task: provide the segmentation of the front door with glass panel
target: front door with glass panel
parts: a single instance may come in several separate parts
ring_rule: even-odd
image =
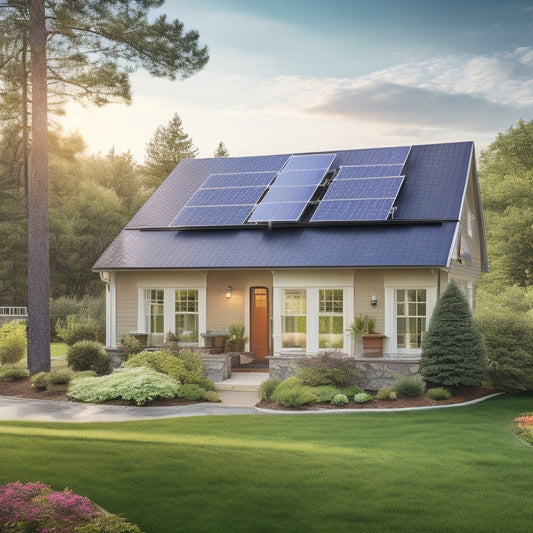
[[[250,351],[256,354],[255,362],[264,362],[266,356],[270,355],[269,310],[269,300],[268,289],[263,287],[252,287],[250,290]]]

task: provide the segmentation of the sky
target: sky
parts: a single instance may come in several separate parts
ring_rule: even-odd
[[[478,152],[519,120],[533,120],[533,3],[529,0],[403,0],[168,0],[159,12],[184,23],[186,29],[198,29],[201,43],[209,47],[210,61],[201,72],[185,80],[172,82],[138,71],[132,75],[133,102],[130,106],[114,104],[99,108],[69,104],[62,124],[67,131],[79,131],[87,143],[89,152],[128,151],[142,164],[146,145],[158,126],[166,125],[177,112],[201,157],[211,157],[222,140],[232,156],[240,156],[334,150],[474,140]]]

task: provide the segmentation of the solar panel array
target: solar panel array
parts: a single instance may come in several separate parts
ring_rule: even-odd
[[[402,147],[376,150],[357,161],[358,165],[342,166],[338,171],[312,216],[309,222],[346,222],[387,220],[404,180],[404,176],[400,175],[408,155],[410,147]]]
[[[225,226],[238,226],[243,224],[253,208],[275,176],[277,172],[245,172],[241,173],[211,174],[181,210],[169,226],[176,227],[202,227]]]
[[[292,155],[280,171],[242,172],[211,174],[180,211],[171,223],[170,227],[185,228],[230,227],[274,222],[285,223],[301,222],[305,212],[305,220],[320,194],[319,188],[325,185],[324,180],[337,154],[318,154]],[[397,147],[354,151],[340,168],[308,221],[312,223],[349,222],[387,220],[404,180],[402,172],[411,147]]]
[[[272,222],[295,222],[299,221],[309,202],[313,197],[337,154],[312,154],[293,156],[289,159],[247,221],[251,223]]]

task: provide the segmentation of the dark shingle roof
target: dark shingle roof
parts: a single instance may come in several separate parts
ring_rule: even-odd
[[[94,266],[96,270],[147,269],[285,268],[421,266],[446,266],[458,220],[473,153],[473,142],[413,146],[404,168],[405,180],[397,199],[394,220],[380,224],[316,227],[311,226],[237,229],[187,230],[164,230],[211,173],[279,171],[291,155],[183,160],[175,169],[108,248]],[[331,168],[354,164],[363,150],[338,151]]]

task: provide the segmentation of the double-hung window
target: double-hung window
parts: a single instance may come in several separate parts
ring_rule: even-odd
[[[282,349],[292,349],[305,350],[307,346],[307,290],[289,290],[287,289],[283,291],[282,326]]]
[[[194,289],[177,289],[175,292],[175,330],[181,342],[198,342],[199,324],[199,299],[198,290]]]
[[[344,337],[344,314],[343,295],[344,291],[341,289],[319,289],[318,293],[319,297],[319,313],[318,318],[319,340],[319,349],[342,349]]]
[[[423,335],[426,329],[426,321],[427,289],[396,289],[396,340],[398,349],[419,349],[421,346]]]
[[[145,289],[144,293],[145,299],[145,331],[148,333],[164,333],[164,290],[160,289]]]

